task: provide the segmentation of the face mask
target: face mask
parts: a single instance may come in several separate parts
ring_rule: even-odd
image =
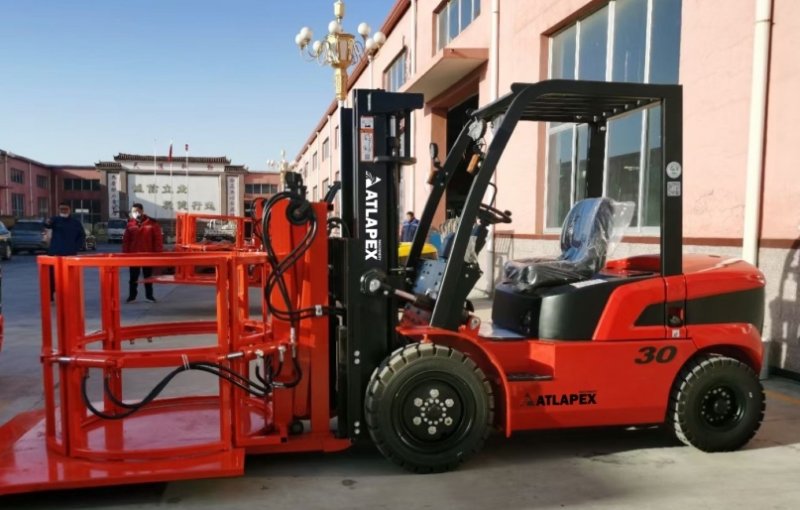
[[[59,213],[59,215],[60,217],[65,218],[69,217],[69,213]]]
[[[131,217],[134,219],[139,219],[139,218],[141,215],[142,214],[137,211],[133,211],[132,213],[131,211]]]

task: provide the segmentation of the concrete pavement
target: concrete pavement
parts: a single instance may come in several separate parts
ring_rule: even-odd
[[[742,451],[710,455],[675,443],[659,429],[625,430],[616,428],[515,434],[510,440],[494,435],[481,453],[457,471],[436,475],[410,475],[388,462],[367,442],[337,455],[318,453],[252,457],[247,460],[246,475],[240,478],[193,481],[0,497],[0,509],[92,508],[97,509],[299,509],[459,508],[548,509],[552,508],[745,509],[792,509],[800,507],[800,385],[784,379],[767,380],[768,400],[766,420],[755,439]],[[3,302],[6,319],[6,344],[0,356],[0,423],[16,414],[41,405],[39,350],[40,328],[34,257],[21,254],[3,265]],[[161,285],[155,290],[160,302],[155,305],[140,302],[123,308],[123,321],[207,316],[213,312],[211,289]],[[94,311],[99,298],[96,275],[88,272],[86,310]],[[185,379],[173,392],[202,381]],[[142,390],[149,389],[146,380],[139,382]],[[90,311],[88,321],[98,319]]]

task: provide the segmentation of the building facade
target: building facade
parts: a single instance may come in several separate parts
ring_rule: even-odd
[[[233,165],[227,157],[195,157],[170,159],[166,156],[157,156],[154,168],[153,157],[120,153],[111,161],[102,161],[93,166],[61,165],[50,165],[0,149],[0,217],[11,224],[15,219],[32,217],[45,218],[55,213],[57,204],[66,202],[83,222],[90,225],[111,219],[127,217],[131,204],[139,202],[144,205],[146,213],[164,222],[168,230],[176,211],[239,216],[248,213],[254,199],[258,197],[268,197],[278,191],[279,173],[252,171],[241,165]]]
[[[268,198],[277,193],[280,188],[280,174],[276,172],[264,172],[252,171],[245,174],[244,178],[243,211],[246,216],[250,216],[252,212],[254,200],[258,198]]]
[[[227,157],[204,157],[172,158],[165,156],[151,156],[120,153],[111,161],[102,161],[96,164],[96,170],[101,174],[101,184],[107,193],[105,214],[107,218],[126,218],[132,204],[141,203],[146,214],[156,219],[170,221],[174,219],[177,212],[191,212],[207,214],[242,215],[243,187],[246,168],[241,165],[232,165]]]
[[[7,217],[21,218],[26,217],[47,217],[55,210],[52,203],[53,175],[50,166],[44,164],[29,158],[14,154],[4,150],[0,150],[0,215]]]
[[[718,3],[693,0],[569,0],[525,2],[517,0],[396,0],[381,29],[389,37],[370,65],[363,59],[352,73],[349,88],[368,88],[371,83],[389,90],[424,93],[425,108],[413,113],[410,137],[416,165],[402,169],[401,210],[421,211],[428,193],[427,144],[437,142],[442,155],[455,139],[470,109],[480,107],[508,92],[512,83],[557,78],[677,84],[683,85],[684,251],[700,251],[756,261],[767,277],[767,309],[764,328],[770,369],[800,375],[800,187],[796,183],[791,121],[800,111],[800,104],[789,96],[800,87],[800,62],[795,53],[800,44],[800,3],[789,0],[729,0],[721,10]],[[490,293],[506,259],[557,254],[561,223],[572,204],[583,196],[587,131],[585,125],[519,124],[499,164],[496,177],[498,207],[515,211],[511,226],[495,232],[484,265],[485,279],[478,286]],[[661,174],[658,107],[634,111],[609,123],[605,153],[605,195],[637,204],[633,222],[615,256],[658,251],[658,193],[654,179]],[[340,154],[337,102],[332,102],[295,159],[311,190],[338,179]],[[454,178],[437,222],[457,214],[469,183]],[[759,130],[759,89],[766,92],[765,122]],[[763,35],[766,26],[768,53],[764,53]]]
[[[53,166],[52,171],[52,180],[53,184],[52,197],[53,204],[69,203],[74,215],[84,223],[90,225],[107,220],[102,213],[106,203],[106,194],[101,182],[101,176],[93,166]]]

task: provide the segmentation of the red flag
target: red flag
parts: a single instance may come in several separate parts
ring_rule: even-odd
[[[171,141],[170,143],[168,157],[168,162],[172,162],[172,151],[173,145]]]

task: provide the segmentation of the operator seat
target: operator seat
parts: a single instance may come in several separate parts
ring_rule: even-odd
[[[632,218],[635,205],[631,203],[621,203],[605,198],[589,198],[575,204],[564,221],[561,238],[561,255],[555,259],[533,259],[510,261],[504,267],[504,281],[496,286],[492,311],[492,323],[498,328],[529,337],[565,340],[584,340],[590,338],[596,321],[590,318],[601,313],[610,294],[616,286],[625,282],[624,278],[611,279],[598,276],[605,264],[607,255],[619,239]],[[593,279],[591,284],[581,285],[576,283]],[[576,320],[577,311],[581,314],[581,320]]]
[[[620,236],[632,217],[633,204],[616,202],[606,197],[584,199],[577,202],[569,212],[563,224],[561,236],[561,255],[555,259],[535,259],[513,260],[506,263],[504,267],[505,282],[511,284],[516,292],[530,293],[539,288],[570,283],[588,279],[598,272],[604,267],[610,242]]]

